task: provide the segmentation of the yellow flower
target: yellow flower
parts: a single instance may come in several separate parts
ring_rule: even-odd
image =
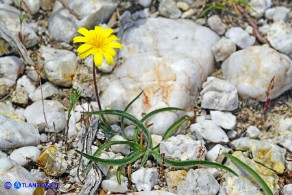
[[[110,28],[104,28],[100,26],[95,26],[94,30],[87,30],[87,29],[83,27],[79,28],[77,32],[83,35],[84,36],[78,36],[74,37],[73,42],[74,43],[84,43],[78,47],[77,52],[81,59],[83,59],[89,56],[89,55],[93,55],[94,57],[94,62],[96,66],[98,66],[102,65],[103,58],[105,58],[108,64],[109,65],[110,65],[114,64],[114,60],[113,58],[116,54],[115,48],[123,49],[122,45],[118,42],[115,42],[119,40],[120,39],[116,36],[112,34],[114,30]]]

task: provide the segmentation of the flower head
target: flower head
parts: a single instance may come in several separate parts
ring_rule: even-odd
[[[79,28],[77,32],[83,35],[84,36],[78,36],[74,37],[73,42],[74,43],[84,43],[78,47],[77,52],[81,59],[83,59],[89,56],[89,55],[93,55],[94,57],[94,62],[96,66],[98,66],[102,65],[103,58],[105,58],[108,64],[109,65],[110,65],[114,64],[114,60],[113,58],[116,54],[115,48],[122,49],[122,45],[118,42],[116,42],[120,39],[116,36],[112,34],[114,30],[110,28],[104,28],[100,26],[95,26],[94,30],[89,30],[83,27]]]

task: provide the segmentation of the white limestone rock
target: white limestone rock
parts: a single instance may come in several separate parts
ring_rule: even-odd
[[[160,14],[163,16],[175,19],[175,18],[179,18],[180,17],[182,13],[178,7],[177,6],[175,1],[173,0],[162,0],[159,5],[159,8],[158,9]]]
[[[37,162],[38,158],[39,157],[41,152],[40,151],[37,147],[33,146],[25,146],[27,147],[22,147],[15,150],[10,154],[10,159],[11,159],[17,162],[19,165],[24,166],[28,164],[30,162]]]
[[[8,4],[9,5],[13,3],[13,0],[2,0],[0,1],[4,4]]]
[[[260,131],[257,127],[253,126],[249,126],[246,131],[248,137],[251,138],[258,138],[261,132]]]
[[[36,14],[39,10],[41,5],[41,0],[25,0],[25,6],[23,2],[21,6],[23,10],[25,10],[32,14]],[[13,0],[15,5],[20,8],[20,4],[21,0]],[[28,6],[28,10],[27,8]]]
[[[186,160],[204,160],[205,158],[206,146],[205,148],[204,142],[201,141],[197,141],[186,135],[176,135],[178,136],[173,136],[164,141],[163,140],[160,144],[160,153],[164,153],[165,157],[168,157],[176,159],[183,161]]]
[[[90,29],[97,25],[103,23],[109,19],[116,8],[117,4],[110,0],[89,0],[85,3],[79,0],[71,0],[67,2],[69,7],[72,9],[80,16],[81,20],[79,20],[74,16],[65,8],[60,3],[56,1],[54,6],[53,11],[49,19],[48,28],[49,26],[50,35],[56,40],[65,42],[70,43],[75,35],[77,35],[77,29],[82,26]]]
[[[81,91],[81,96],[84,97],[88,97],[92,99],[95,99],[95,95],[94,84],[92,73],[92,69],[90,69],[86,66],[79,66],[76,71],[73,80],[73,88]],[[100,79],[100,75],[98,73],[97,78],[98,79]]]
[[[223,23],[218,15],[212,15],[212,16],[208,18],[207,23],[213,31],[214,30],[217,34],[222,35],[225,33],[227,26],[227,25]]]
[[[273,141],[275,143],[282,146],[291,152],[292,152],[292,133],[286,133],[286,135],[279,136],[274,138]]]
[[[288,195],[292,194],[292,184],[288,184],[286,185],[285,185],[283,189],[285,189],[283,191],[283,195]]]
[[[292,133],[292,118],[286,118],[282,117],[279,122],[278,130],[281,131],[291,131]]]
[[[130,146],[129,146],[125,144],[120,144],[116,145],[113,145],[110,147],[113,152],[117,153],[121,153],[125,155],[126,155],[130,153]],[[115,136],[111,138],[111,141],[126,141],[126,139],[119,135],[115,135]]]
[[[200,139],[204,138],[203,139],[209,142],[216,143],[222,143],[220,142],[226,143],[230,140],[229,139],[225,132],[217,125],[212,121],[210,120],[204,120],[206,121],[201,121],[197,123],[191,125],[190,128],[191,132],[195,135]]]
[[[132,182],[135,184],[138,191],[150,191],[155,184],[159,181],[158,178],[159,175],[157,169],[155,168],[140,168],[140,169],[136,171],[131,174]]]
[[[231,130],[227,132],[227,134],[230,139],[234,139],[237,135],[238,134],[236,130]]]
[[[185,2],[178,1],[176,4],[177,4],[177,7],[183,11],[186,11],[190,9],[190,6]]]
[[[224,60],[230,56],[230,55],[236,51],[236,45],[231,40],[224,37],[223,37],[215,44],[214,45],[212,48],[213,53],[216,61],[219,62]]]
[[[121,154],[117,153],[119,154],[112,153],[114,152],[108,152],[104,151],[97,157],[104,159],[121,159],[125,157],[121,156]],[[104,175],[108,175],[106,176],[110,175],[109,170],[110,170],[110,166],[99,164],[97,165],[98,167]]]
[[[233,130],[235,128],[236,124],[236,117],[231,113],[227,112],[215,111],[210,111],[211,119],[214,123],[223,128],[229,130]]]
[[[57,133],[65,129],[66,123],[66,118],[63,105],[57,101],[53,100],[44,100],[44,105],[42,103],[42,101],[37,101],[25,109],[24,115],[28,123],[37,126],[40,131],[44,130],[47,132],[53,132]],[[46,120],[45,120],[43,112],[44,112],[46,116]],[[43,106],[44,106],[44,111],[43,110]]]
[[[5,57],[0,57],[0,76],[1,74],[0,81],[0,97],[2,97],[8,93],[10,88],[15,84],[19,71],[23,65],[23,61],[18,58],[19,57],[13,56],[9,56]],[[1,9],[1,3],[0,5],[0,11]]]
[[[139,99],[132,104],[128,111],[139,119],[146,113],[162,107],[172,106],[182,108],[188,112],[192,108],[198,89],[206,78],[208,74],[212,72],[214,68],[214,63],[211,50],[212,45],[220,38],[214,32],[205,27],[199,26],[193,22],[188,20],[172,20],[164,18],[149,18],[136,21],[133,27],[126,30],[122,38],[122,43],[125,49],[120,52],[120,57],[123,57],[124,63],[115,69],[112,74],[103,76],[98,84],[101,91],[101,100],[103,108],[123,110],[129,102],[133,99],[144,89],[144,92]],[[145,123],[153,124],[149,129],[152,134],[163,135],[170,125],[183,116],[184,112],[163,112],[152,117]],[[108,120],[113,123],[117,122],[119,118],[111,116]],[[139,60],[139,65],[136,64]]]
[[[126,138],[129,140],[133,140],[134,136],[135,126],[134,125],[130,125],[126,127],[125,127],[124,131],[125,131]]]
[[[197,170],[190,169],[187,174],[185,181],[181,182],[177,189],[177,195],[187,195],[202,194],[215,195],[218,193],[219,189],[219,185],[214,176],[210,174],[207,170],[203,169],[195,169]]]
[[[292,55],[292,29],[291,25],[281,20],[274,22],[271,26],[267,35],[267,38],[270,43],[274,48],[282,53],[286,54],[290,56],[291,59]]]
[[[249,4],[252,8],[251,11],[251,15],[257,18],[258,18],[262,17],[266,9],[270,8],[272,4],[272,0],[250,0]]]
[[[266,10],[265,13],[265,17],[271,20],[276,21],[278,20],[287,21],[288,15],[290,11],[290,9],[286,7],[282,6],[277,6]]]
[[[68,87],[72,86],[72,81],[78,64],[77,57],[75,53],[71,51],[58,49],[51,48],[49,47],[41,46],[40,51],[40,55],[45,59],[44,61],[40,61],[40,63],[43,63],[45,75],[52,84]]]
[[[273,77],[275,77],[274,87],[270,94],[270,98],[273,99],[279,96],[283,93],[288,90],[292,87],[292,61],[286,56],[265,45],[263,46],[255,46],[242,50],[236,52],[231,55],[222,65],[222,70],[223,74],[228,81],[236,87],[240,96],[244,98],[252,98],[260,101],[265,102],[267,98],[266,95],[266,91]]]
[[[31,97],[32,100],[35,101],[42,100],[42,98],[45,99],[52,96],[57,94],[59,93],[59,89],[54,85],[49,82],[47,82],[38,87],[34,93]],[[43,93],[43,97],[42,95]]]
[[[152,2],[152,0],[139,0],[139,4],[146,8],[149,7],[150,7],[150,6]]]
[[[30,98],[33,96],[36,90],[36,83],[29,78],[25,75],[22,76],[22,77],[17,80],[17,82],[16,89],[20,89],[21,88],[25,89],[25,90]]]
[[[169,192],[175,193],[177,192],[177,188],[180,183],[184,180],[187,174],[187,171],[185,170],[176,170],[174,171],[169,171],[165,173],[165,179],[167,184],[167,188]]]
[[[182,13],[181,17],[182,19],[191,18],[196,12],[196,10],[194,9],[190,9]],[[196,23],[201,25],[205,24],[205,21],[204,20],[200,21],[201,20],[196,20]]]
[[[236,150],[250,151],[252,152],[253,160],[256,162],[260,163],[269,168],[275,171],[280,174],[284,173],[285,167],[285,159],[286,149],[284,149],[274,144],[264,141],[255,140],[247,138],[242,138],[232,141],[232,145],[234,146]]]
[[[155,147],[161,143],[163,137],[161,135],[157,135],[153,134],[151,136],[153,147]]]
[[[217,163],[222,163],[224,159],[225,158],[223,154],[225,153],[229,153],[231,150],[230,148],[224,147],[224,146],[220,144],[216,144],[213,148],[206,153],[206,158],[208,161],[219,162]]]
[[[19,88],[15,90],[14,92],[13,90],[12,97],[11,101],[14,103],[19,104],[20,104],[24,105],[28,103],[28,95],[24,88]]]
[[[203,84],[203,89],[200,93],[201,97],[202,95],[202,100],[201,104],[202,108],[212,109],[224,111],[232,111],[237,109],[238,107],[238,96],[236,87],[231,84],[227,81],[213,77],[208,77],[207,81]]]
[[[114,176],[109,179],[103,180],[101,184],[101,187],[106,191],[108,191],[116,193],[124,193],[128,191],[128,179],[122,175],[121,176],[121,183],[120,185],[117,181],[117,177],[115,176]]]
[[[131,193],[127,193],[127,195],[176,195],[173,193],[161,190],[154,190],[152,191],[144,191]]]
[[[24,168],[18,164],[14,161],[9,159],[6,154],[0,151],[0,165],[1,163],[0,170],[0,186],[1,186],[0,190],[0,194],[3,195],[9,195],[13,194],[14,195],[33,194],[35,189],[36,188],[21,188],[20,190],[13,187],[14,183],[14,182],[18,181],[22,183],[35,183],[37,182],[34,176]],[[4,188],[6,182],[11,182],[11,188],[9,189]]]
[[[6,4],[1,4],[0,2],[0,19],[8,29],[18,37],[18,35],[20,27],[20,22],[19,18],[20,14],[20,11],[14,7],[11,6]],[[30,23],[28,23],[24,20],[22,24],[22,32],[24,39],[24,45],[28,48],[33,46],[37,44],[38,42],[38,37],[36,33],[37,27],[36,29],[36,24]],[[7,43],[0,38],[0,56],[8,54],[14,51],[16,50],[13,48]]]
[[[229,29],[228,29],[225,35],[228,38],[232,41],[239,47],[244,49],[249,47],[253,45],[254,45],[255,41],[255,37],[253,36],[251,36],[245,31],[241,28],[239,27],[233,27]]]
[[[243,169],[233,163],[229,160],[228,161],[226,165],[227,166],[233,170],[239,175],[237,176],[236,176],[229,172],[227,172],[222,176],[225,180],[224,184],[223,182],[223,187],[225,187],[227,195],[228,194],[232,194],[249,195],[253,194],[254,195],[262,195],[261,187],[252,179],[250,175],[246,173]],[[272,190],[273,194],[278,194],[279,190],[279,178],[275,172],[267,168],[260,163],[255,162],[253,159],[249,159],[248,157],[244,156],[242,152],[238,151],[237,151],[232,154],[232,155],[240,160],[249,166],[259,174],[263,179],[269,187]]]
[[[31,146],[39,144],[40,140],[40,136],[38,130],[33,126],[26,123],[16,114],[8,110],[4,104],[0,102],[0,149],[8,149],[30,145]]]

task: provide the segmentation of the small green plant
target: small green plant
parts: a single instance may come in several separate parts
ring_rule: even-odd
[[[19,4],[20,12],[19,17],[20,27],[18,35],[19,40],[23,43],[24,43],[23,30],[23,22],[25,18],[25,15],[23,9],[23,5],[24,5],[26,9],[30,14],[31,12],[30,8],[29,8],[24,0],[20,0]]]
[[[239,11],[237,6],[240,5],[244,6],[243,7],[248,9],[248,10],[252,9],[252,8],[247,1],[248,0],[218,0],[214,1],[210,1],[207,3],[206,3],[205,7],[200,15],[203,16],[210,12],[210,11],[215,10],[221,11],[225,11],[231,8],[235,10],[237,14],[240,14],[240,11]]]
[[[86,158],[90,160],[85,170],[85,174],[87,172],[93,162],[100,164],[112,166],[118,166],[118,170],[116,173],[117,179],[119,183],[121,182],[120,177],[122,168],[142,158],[141,163],[141,167],[143,167],[148,159],[152,156],[157,162],[165,164],[163,165],[179,168],[184,168],[197,166],[202,168],[202,166],[207,167],[219,168],[230,172],[237,175],[234,171],[227,167],[218,163],[200,160],[193,160],[181,161],[163,157],[160,155],[159,148],[159,144],[154,148],[149,130],[145,127],[144,122],[148,120],[152,116],[158,113],[168,111],[180,111],[183,109],[172,107],[166,107],[155,110],[151,112],[146,115],[140,120],[125,111],[117,110],[104,110],[86,113],[92,115],[97,115],[101,116],[110,114],[122,117],[122,126],[123,124],[123,120],[126,119],[132,122],[136,127],[133,141],[109,141],[103,144],[95,151],[93,155],[90,155],[77,150],[77,152]],[[113,145],[119,145],[124,144],[129,146],[131,148],[131,152],[122,159],[103,159],[97,157],[102,151]],[[190,119],[188,116],[183,116],[170,126],[167,130],[163,136],[162,140],[166,140],[185,122]],[[141,134],[146,138],[143,144],[141,136],[139,144],[138,139],[139,132],[143,132]],[[134,102],[132,100],[125,110]],[[137,99],[141,94],[140,94],[134,99]]]
[[[78,101],[81,95],[81,91],[77,89],[72,88],[72,89],[69,96],[69,100],[67,119],[65,133],[65,145],[67,148],[68,132],[69,127],[69,123],[71,116],[71,112],[73,109],[75,105]]]
[[[264,191],[266,195],[273,195],[272,191],[271,190],[265,182],[253,169],[237,158],[233,156],[230,154],[225,153],[224,155],[229,159],[236,165],[240,167],[250,175],[257,183],[257,184],[261,186]]]

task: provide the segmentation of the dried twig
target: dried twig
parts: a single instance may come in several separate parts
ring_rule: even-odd
[[[268,87],[266,91],[266,96],[267,98],[265,103],[261,114],[262,114],[262,121],[264,121],[264,115],[270,104],[271,100],[270,94],[274,87],[275,77],[275,75],[271,80]]]
[[[243,7],[237,4],[236,6],[237,8],[247,20],[248,23],[252,26],[254,34],[259,42],[264,44],[268,44],[268,42],[261,34],[258,29],[257,23],[255,19],[254,19],[250,16],[249,15]]]
[[[0,20],[0,37],[2,38],[9,44],[13,47],[17,49],[20,54],[27,64],[32,65],[30,66],[35,66],[34,62],[31,59],[25,47],[17,37],[11,32],[7,28],[4,23]]]
[[[81,18],[79,14],[78,14],[65,3],[64,0],[58,0],[56,1],[60,2],[63,6],[64,7],[73,15],[79,20],[81,20]]]

